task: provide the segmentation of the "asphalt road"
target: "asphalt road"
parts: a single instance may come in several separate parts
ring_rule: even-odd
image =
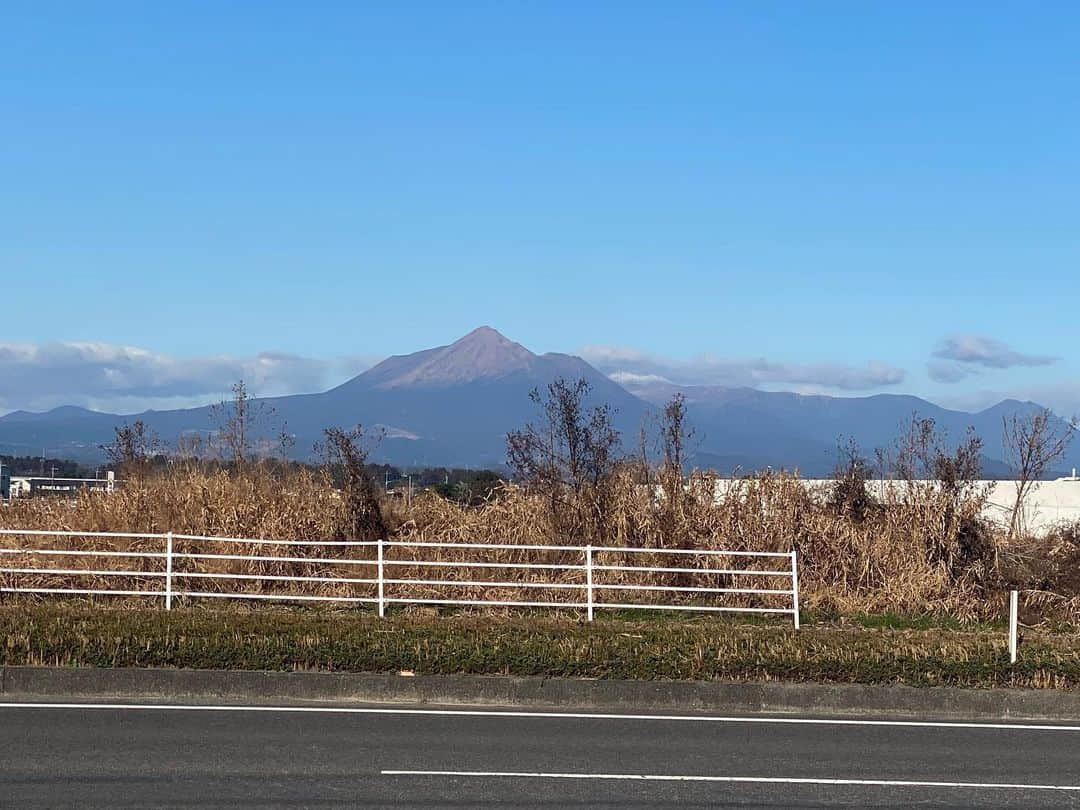
[[[762,722],[760,718],[559,717],[541,714],[433,713],[431,707],[300,708],[296,711],[238,708],[223,709],[6,705],[0,706],[0,807],[238,807],[536,808],[873,807],[1080,807],[1080,729],[858,724],[845,725],[804,718],[802,722]]]

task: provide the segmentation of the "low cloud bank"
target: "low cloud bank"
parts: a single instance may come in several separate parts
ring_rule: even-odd
[[[347,362],[329,361],[269,350],[246,358],[223,355],[195,357],[176,357],[135,347],[98,343],[64,343],[42,344],[0,344],[0,413],[17,409],[44,410],[64,404],[131,412],[153,408],[182,407],[210,401],[225,395],[237,380],[243,379],[258,396],[320,391],[344,377],[347,370],[365,365],[360,358],[348,358]]]
[[[900,384],[907,377],[904,370],[879,361],[859,366],[831,363],[803,364],[759,359],[729,359],[703,355],[691,360],[677,360],[618,346],[590,346],[582,350],[582,357],[616,380],[630,385],[664,381],[682,385],[709,385],[742,386],[777,385],[802,386],[843,391],[867,391]]]

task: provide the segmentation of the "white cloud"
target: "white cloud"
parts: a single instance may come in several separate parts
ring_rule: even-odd
[[[98,343],[62,343],[46,344],[14,343],[0,345],[0,412],[16,409],[41,410],[65,404],[128,412],[154,408],[183,407],[211,401],[226,394],[234,382],[243,379],[257,396],[319,391],[344,376],[346,364],[336,361],[327,361],[269,350],[247,358],[222,355],[195,357],[176,357],[135,347]]]
[[[936,382],[951,384],[959,382],[978,373],[977,369],[965,364],[939,360],[934,360],[927,363],[927,375]]]
[[[581,350],[582,357],[616,380],[627,384],[662,381],[686,385],[758,386],[765,385],[799,386],[848,391],[861,391],[896,385],[905,379],[906,371],[880,362],[872,362],[862,366],[829,363],[801,364],[759,359],[730,359],[704,355],[691,360],[678,360],[650,354],[626,347],[614,346],[589,346]]]
[[[942,338],[934,352],[934,357],[944,360],[971,366],[996,369],[1005,369],[1020,366],[1028,367],[1049,365],[1055,363],[1057,358],[1045,355],[1024,354],[1013,349],[1002,342],[988,336],[972,334],[954,334]],[[963,375],[951,380],[935,378],[939,381],[955,382],[967,375]]]
[[[610,379],[622,385],[629,385],[670,384],[671,380],[656,374],[640,374],[627,371],[615,371],[609,375]]]

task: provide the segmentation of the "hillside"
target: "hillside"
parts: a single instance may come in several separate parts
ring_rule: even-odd
[[[696,463],[726,472],[771,467],[797,468],[809,476],[827,475],[835,463],[838,437],[853,437],[867,453],[891,442],[914,413],[934,418],[952,439],[959,439],[970,424],[986,440],[987,475],[1002,475],[1001,417],[1038,408],[1037,404],[1006,401],[978,413],[948,410],[913,396],[827,397],[739,388],[653,384],[628,388],[620,386],[580,358],[563,354],[536,354],[489,327],[481,327],[450,344],[390,358],[327,392],[262,399],[296,438],[295,455],[309,458],[325,427],[362,425],[385,434],[372,459],[399,465],[497,467],[504,462],[505,435],[536,415],[528,393],[558,377],[585,378],[592,384],[594,402],[607,402],[615,408],[615,421],[629,445],[635,443],[639,427],[677,391],[686,395],[690,420],[698,432],[693,443]],[[18,411],[0,418],[0,452],[21,455],[49,454],[91,462],[100,459],[99,445],[111,440],[114,426],[140,418],[169,444],[185,433],[208,434],[214,427],[209,406],[122,416],[66,406],[42,414]],[[1080,448],[1076,448],[1060,467],[1080,466]]]

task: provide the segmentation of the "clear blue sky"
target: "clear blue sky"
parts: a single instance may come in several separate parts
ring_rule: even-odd
[[[443,344],[484,323],[538,351],[586,352],[608,370],[724,381],[730,369],[765,368],[764,386],[839,393],[912,392],[950,403],[980,403],[999,394],[1039,397],[1060,408],[1080,407],[1080,362],[1076,347],[1080,235],[1080,6],[1074,3],[758,2],[741,3],[146,3],[6,2],[0,20],[0,365],[7,377],[6,407],[53,403],[13,386],[68,342],[142,347],[170,374],[179,363],[192,376],[215,356],[244,360],[271,351],[327,364],[326,377],[344,374],[341,358],[371,358]],[[140,377],[130,399],[198,395],[180,385],[155,388]],[[883,370],[881,383],[835,384],[847,368]],[[315,376],[279,383],[284,388],[312,387]]]

